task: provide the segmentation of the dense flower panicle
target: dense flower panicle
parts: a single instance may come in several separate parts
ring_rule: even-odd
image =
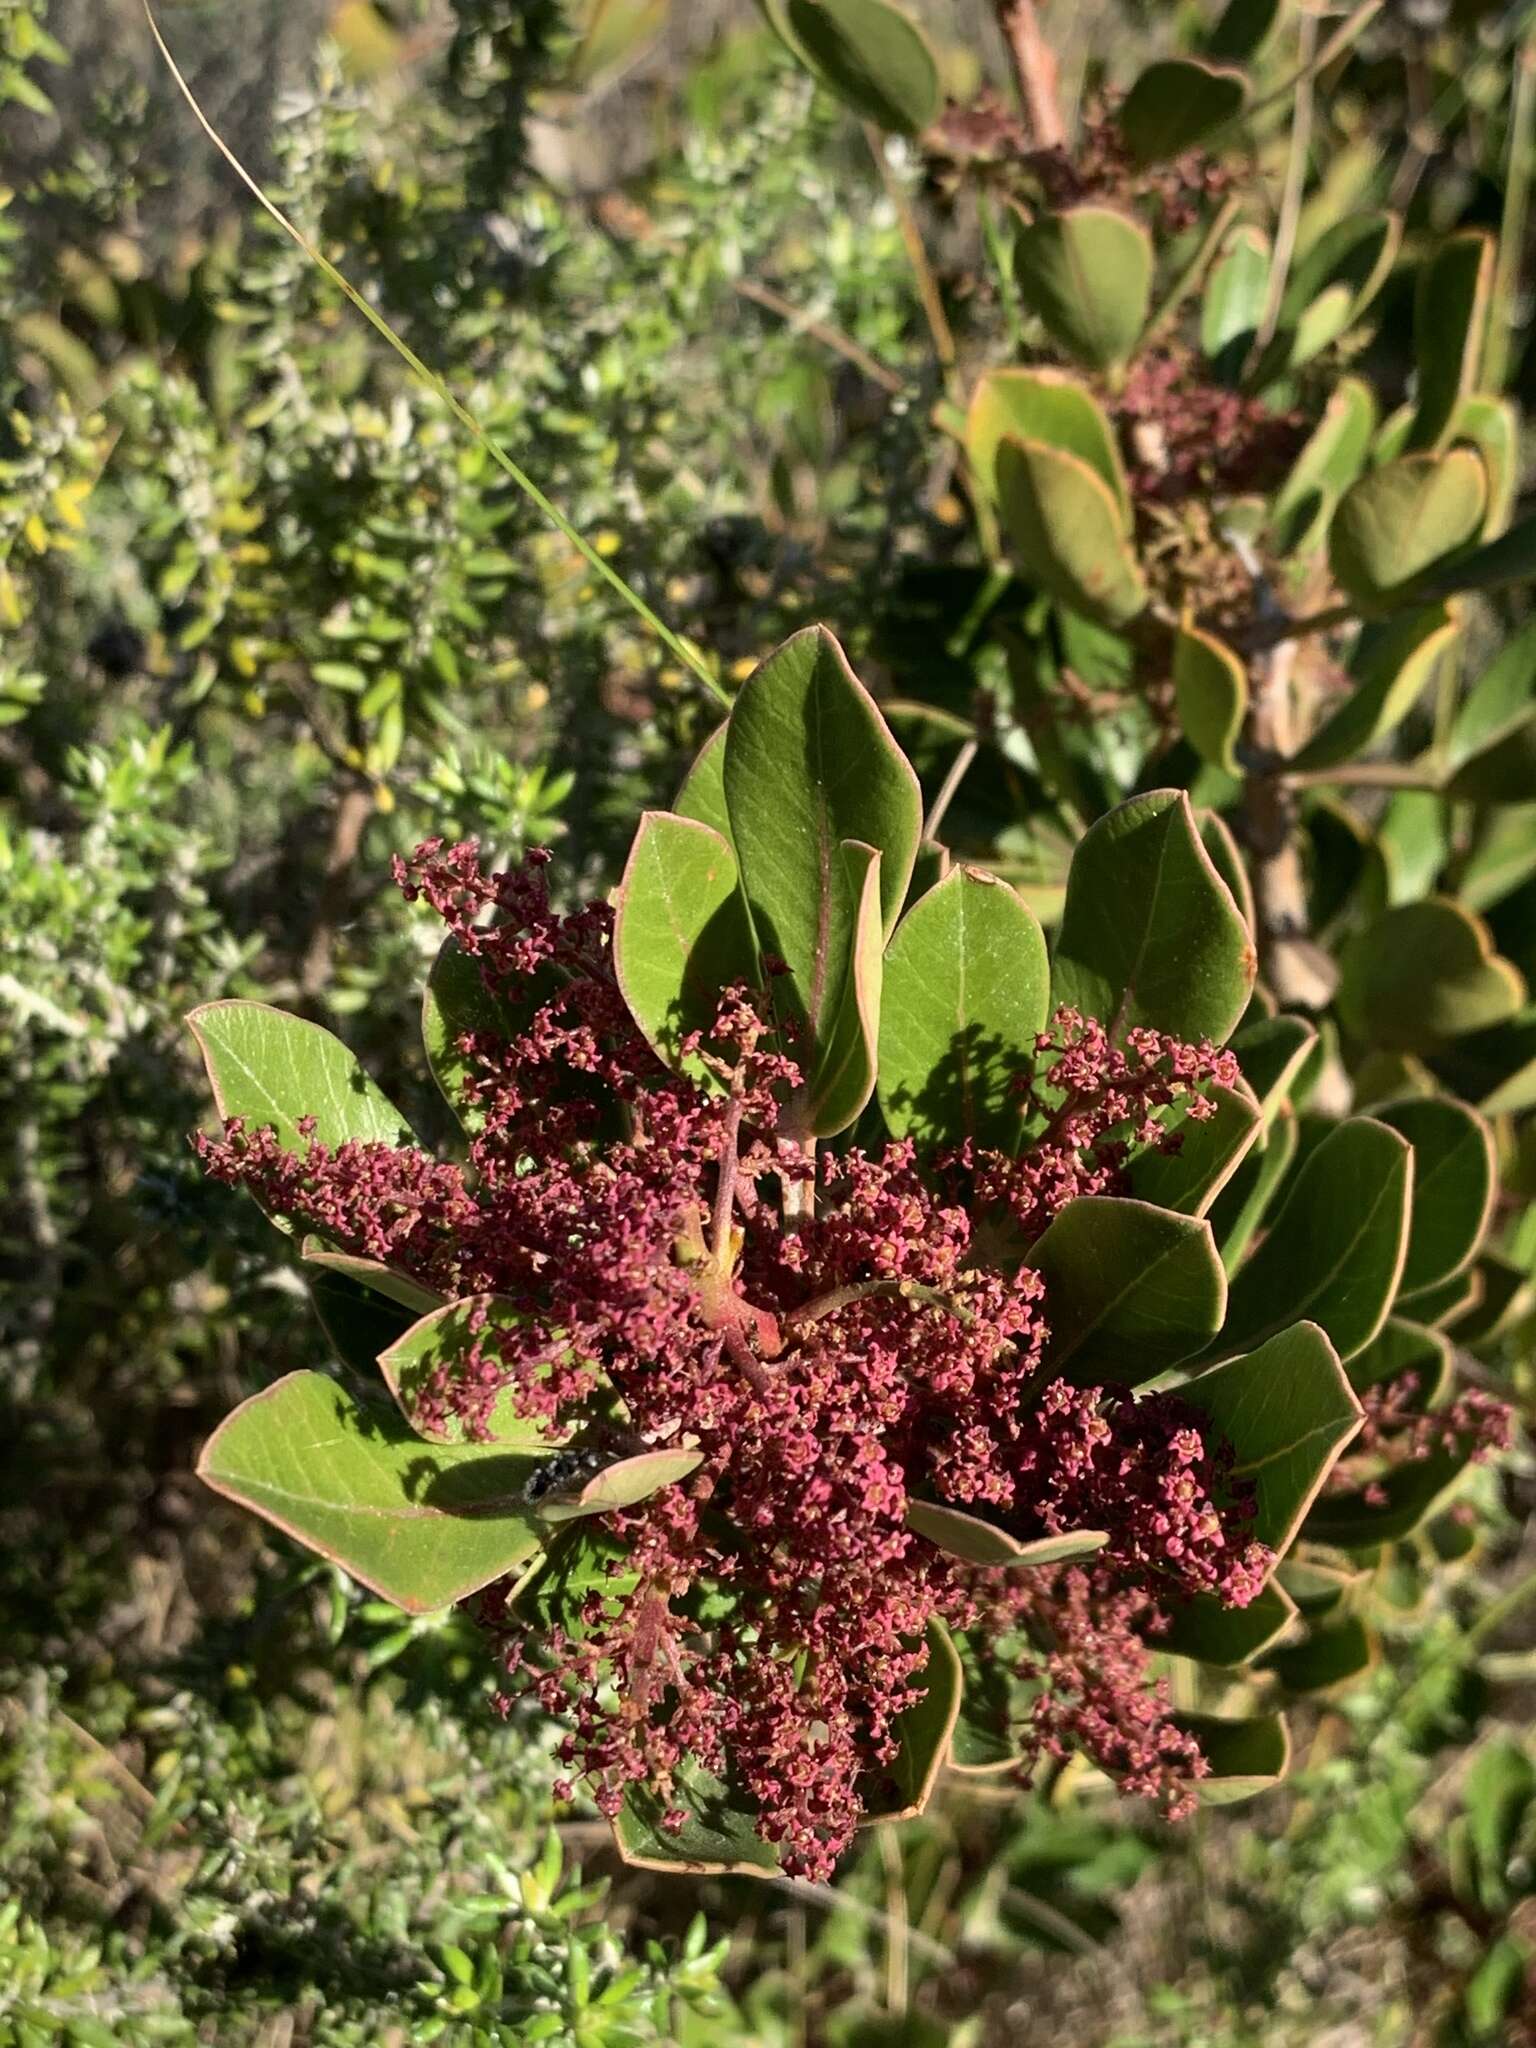
[[[559,1539],[549,1574],[578,1573],[530,1622],[494,1594],[483,1608],[502,1645],[509,1694],[527,1690],[568,1722],[565,1756],[609,1813],[639,1784],[679,1823],[693,1766],[741,1785],[790,1871],[826,1874],[897,1751],[899,1716],[920,1694],[931,1621],[1006,1637],[1034,1704],[1016,1734],[1022,1768],[1075,1747],[1137,1789],[1179,1805],[1203,1764],[1149,1674],[1147,1643],[1179,1601],[1201,1593],[1241,1606],[1255,1594],[1272,1559],[1247,1533],[1252,1504],[1195,1413],[1173,1396],[1065,1384],[1044,1364],[1050,1302],[1023,1253],[1067,1200],[1119,1187],[1137,1149],[1177,1144],[1164,1118],[1210,1114],[1206,1087],[1238,1078],[1231,1055],[1139,1030],[1116,1048],[1096,1023],[1063,1013],[1018,1081],[1027,1137],[1017,1157],[966,1145],[925,1160],[910,1140],[808,1155],[778,1130],[799,1073],[744,988],[723,992],[714,1030],[691,1043],[715,1087],[669,1073],[636,1031],[613,977],[609,910],[553,911],[541,856],[513,876],[484,876],[472,848],[426,844],[397,874],[440,913],[507,1021],[459,1040],[476,1126],[466,1167],[378,1143],[284,1151],[272,1134],[234,1124],[200,1146],[208,1169],[339,1248],[380,1260],[449,1300],[494,1295],[467,1348],[420,1395],[418,1423],[460,1422],[481,1437],[509,1387],[521,1412],[557,1421],[600,1458],[681,1442],[701,1454],[688,1480]],[[906,1527],[913,1497],[942,1500],[1028,1537],[1102,1528],[1109,1540],[1087,1565],[990,1574],[952,1560]]]
[[[1360,1398],[1365,1417],[1346,1458],[1329,1473],[1327,1491],[1361,1490],[1369,1506],[1385,1506],[1391,1498],[1382,1481],[1393,1470],[1438,1456],[1479,1464],[1512,1445],[1514,1413],[1508,1403],[1478,1388],[1464,1389],[1442,1407],[1426,1406],[1419,1374],[1410,1370],[1364,1391]]]

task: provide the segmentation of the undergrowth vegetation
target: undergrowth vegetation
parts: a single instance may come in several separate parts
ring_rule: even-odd
[[[0,0],[0,1726],[0,2043],[481,2044],[1227,2048],[1536,2041],[1536,1798],[1529,1425],[1536,1392],[1536,519],[1529,488],[1536,17],[1522,4],[932,5],[786,0],[715,10],[595,0],[350,0],[270,25],[164,1],[158,31],[269,204],[219,162],[136,10]]]

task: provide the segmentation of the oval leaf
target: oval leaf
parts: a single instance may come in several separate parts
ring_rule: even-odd
[[[1437,238],[1419,273],[1415,318],[1415,348],[1417,360],[1417,403],[1405,445],[1408,451],[1439,452],[1450,440],[1463,403],[1476,381],[1486,332],[1495,261],[1494,237],[1482,230],[1466,230]]]
[[[1107,1531],[1080,1530],[1023,1541],[972,1514],[941,1504],[913,1501],[908,1506],[906,1525],[943,1552],[982,1566],[1009,1567],[1056,1565],[1093,1554],[1110,1540]]]
[[[1248,713],[1249,688],[1246,670],[1238,656],[1215,636],[1186,621],[1177,628],[1173,660],[1173,685],[1180,726],[1201,759],[1231,775],[1241,771],[1234,751]]]
[[[786,0],[784,15],[794,43],[820,77],[856,114],[893,133],[915,134],[935,120],[943,101],[938,65],[924,36],[907,16],[884,0]]]
[[[409,1613],[423,1613],[446,1607],[522,1566],[536,1555],[544,1539],[522,1491],[543,1459],[509,1454],[498,1446],[429,1446],[393,1411],[361,1406],[336,1383],[316,1372],[295,1372],[241,1405],[211,1436],[197,1465],[199,1476],[215,1491],[247,1507]]]
[[[1246,1355],[1218,1366],[1179,1387],[1179,1398],[1198,1411],[1234,1451],[1231,1478],[1252,1484],[1257,1507],[1248,1532],[1280,1556],[1287,1550],[1339,1454],[1360,1427],[1363,1413],[1332,1344],[1317,1323],[1299,1322]]]
[[[1045,1357],[1050,1370],[1079,1385],[1110,1383],[1135,1387],[1202,1350],[1222,1324],[1227,1295],[1226,1280],[1208,1222],[1170,1213],[1144,1202],[1109,1196],[1082,1196],[1061,1210],[1029,1252],[1029,1262],[1045,1279],[1045,1311],[1051,1334]]]
[[[1087,463],[1106,485],[1120,510],[1123,532],[1128,535],[1132,526],[1129,492],[1119,449],[1107,418],[1089,391],[1069,375],[1058,370],[1003,368],[990,370],[978,381],[965,421],[965,448],[975,478],[990,498],[996,499],[996,460],[1000,443],[1007,435],[1061,449]]]
[[[1343,1359],[1368,1345],[1383,1324],[1398,1286],[1408,1242],[1413,1154],[1405,1138],[1374,1119],[1355,1116],[1335,1126],[1303,1159],[1261,1244],[1234,1277],[1221,1345],[1224,1350],[1249,1349],[1304,1317],[1320,1326]]]
[[[1492,1131],[1484,1120],[1465,1105],[1444,1097],[1419,1097],[1376,1109],[1375,1115],[1408,1140],[1414,1152],[1412,1219],[1401,1288],[1406,1294],[1438,1286],[1466,1268],[1475,1256],[1488,1226],[1497,1189],[1496,1165]]]
[[[1153,271],[1152,243],[1145,229],[1127,215],[1105,206],[1083,205],[1040,216],[1020,228],[1015,243],[1015,276],[1023,303],[1038,316],[1055,341],[1073,358],[1097,370],[1109,369],[1129,358],[1146,324]]]
[[[1225,1041],[1242,1015],[1254,983],[1257,960],[1251,936],[1201,840],[1187,795],[1183,791],[1160,790],[1130,799],[1093,824],[1075,850],[1053,965],[1053,1001],[1101,1020],[1117,1042],[1131,1026],[1144,1025],[1191,1040]]]
[[[1384,606],[1411,591],[1417,579],[1477,535],[1487,507],[1488,479],[1480,456],[1467,448],[1454,448],[1442,455],[1411,454],[1366,473],[1349,488],[1338,506],[1329,529],[1329,562],[1336,580],[1347,595],[1366,608]]]
[[[1177,57],[1152,63],[1135,81],[1119,110],[1118,126],[1136,164],[1144,166],[1178,156],[1213,131],[1237,117],[1248,102],[1248,85],[1239,72]]]
[[[533,1510],[542,1522],[558,1524],[587,1516],[608,1514],[637,1504],[686,1477],[702,1463],[703,1452],[684,1449],[659,1449],[646,1451],[608,1465],[568,1495],[544,1497]]]
[[[466,1440],[462,1422],[451,1414],[444,1430],[432,1431],[423,1426],[418,1415],[419,1402],[429,1383],[441,1378],[449,1381],[465,1371],[479,1335],[488,1324],[521,1322],[521,1314],[514,1304],[496,1295],[483,1295],[436,1306],[377,1355],[378,1368],[410,1426],[430,1442],[460,1443]],[[519,1415],[511,1388],[500,1392],[488,1417],[489,1441],[499,1446],[545,1450],[560,1445],[568,1434],[545,1419]]]
[[[667,1065],[702,1079],[709,1073],[696,1054],[683,1055],[680,1042],[687,1033],[710,1029],[724,988],[733,982],[758,980],[752,936],[731,847],[723,836],[706,825],[665,812],[643,813],[618,892],[613,944],[615,970],[624,999],[646,1038]]]
[[[998,446],[996,475],[1002,521],[1025,576],[1062,603],[1100,624],[1120,626],[1143,611],[1147,602],[1147,588],[1124,532],[1119,507],[1101,477],[1086,462],[1060,449],[1009,435]]]
[[[813,627],[786,641],[744,684],[729,719],[723,767],[732,838],[759,949],[785,963],[770,985],[776,1002],[811,1029],[813,1048],[825,1046],[845,992],[858,903],[836,849],[846,840],[879,850],[882,930],[888,938],[903,907],[921,833],[922,803],[918,780],[833,636]]]
[[[1449,898],[1433,897],[1388,909],[1346,949],[1338,998],[1340,1013],[1349,1030],[1367,1045],[1405,1052],[1433,1052],[1448,1041],[1492,1027],[1517,1014],[1526,999],[1525,979],[1511,963],[1496,954],[1488,927]]]
[[[297,1120],[315,1117],[313,1141],[332,1148],[351,1140],[399,1146],[416,1142],[406,1122],[343,1044],[324,1028],[260,1002],[225,1000],[201,1006],[187,1020],[202,1053],[221,1118],[243,1118],[250,1129],[271,1127],[284,1150],[302,1153],[310,1142],[299,1135]]]
[[[964,1136],[1009,1152],[1016,1147],[1022,1124],[1017,1078],[1032,1069],[1036,1040],[1048,1015],[1050,971],[1041,925],[1012,888],[979,870],[961,866],[921,898],[899,924],[885,961],[879,1044],[879,1088],[882,1113],[893,1136],[914,1136],[927,1144],[958,1143]]]

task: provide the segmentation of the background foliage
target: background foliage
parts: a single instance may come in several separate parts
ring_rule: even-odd
[[[637,805],[668,793],[713,715],[694,685],[220,174],[183,176],[197,145],[126,12],[99,38],[75,8],[0,3],[0,374],[10,423],[0,439],[0,1124],[7,1138],[0,1448],[6,1752],[0,1783],[0,2041],[874,2041],[1313,2042],[1332,2024],[1365,2041],[1516,2039],[1536,1941],[1528,1627],[1494,1603],[1520,1579],[1528,1468],[1486,1487],[1483,1546],[1432,1605],[1406,1571],[1381,1575],[1376,1670],[1314,1711],[1286,1793],[1173,1836],[1065,1782],[1028,1801],[971,1790],[852,1862],[836,1892],[616,1877],[597,1825],[551,1819],[545,1733],[489,1718],[475,1646],[458,1622],[411,1623],[206,1499],[188,1473],[210,1423],[249,1390],[313,1359],[307,1306],[254,1213],[199,1178],[184,1144],[203,1107],[181,1016],[196,1000],[261,992],[337,1027],[424,1132],[443,1114],[413,1053],[421,931],[382,881],[389,853],[431,833],[479,835],[501,856],[560,837],[573,890],[612,879]],[[1003,863],[1046,914],[1073,837],[1134,780],[1149,734],[1179,718],[1132,688],[1112,648],[1066,643],[1035,595],[1007,595],[968,643],[949,630],[986,582],[943,409],[1013,348],[1027,306],[989,239],[1006,210],[964,204],[951,163],[898,141],[880,151],[747,14],[607,58],[596,30],[649,11],[458,0],[449,8],[286,10],[242,45],[212,7],[167,6],[163,23],[214,114],[290,210],[729,684],[804,619],[836,621],[935,789],[962,743],[981,749],[950,813],[956,843]],[[1404,215],[1401,250],[1294,401],[1318,416],[1343,375],[1406,389],[1416,272],[1431,233],[1501,225],[1531,151],[1528,9],[1386,7],[1317,102],[1301,243],[1368,205]],[[1435,886],[1457,891],[1518,969],[1529,965],[1532,788],[1488,789],[1309,796],[1304,844],[1314,929],[1332,955]],[[1502,1114],[1501,1312],[1476,1333],[1484,1369],[1529,1398],[1530,1171],[1528,1014],[1515,1008],[1434,1053],[1440,1078]],[[1526,715],[1441,694],[1404,703],[1399,762],[1436,748],[1463,770]],[[1067,88],[1095,87],[1088,54],[1167,46],[1165,11],[1130,7],[1062,31]],[[1005,75],[990,21],[930,9],[955,94]],[[961,353],[946,377],[908,268],[907,208],[916,208]],[[1504,277],[1502,367],[1530,406],[1529,281]],[[1375,1059],[1384,1100],[1425,1048],[1379,1043],[1344,1018],[1351,1076]],[[1468,681],[1524,617],[1516,592],[1469,621]],[[1280,203],[1290,134],[1278,123],[1250,173]],[[1218,808],[1240,793],[1197,757],[1186,776]]]

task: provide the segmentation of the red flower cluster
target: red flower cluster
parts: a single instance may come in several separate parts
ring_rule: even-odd
[[[1043,1364],[1049,1306],[1026,1247],[1075,1194],[1114,1188],[1138,1146],[1171,1144],[1160,1114],[1171,1104],[1202,1115],[1206,1083],[1235,1078],[1231,1056],[1139,1031],[1118,1051],[1095,1024],[1063,1014],[1019,1082],[1029,1138],[1017,1157],[965,1146],[926,1160],[909,1141],[808,1153],[779,1134],[780,1107],[799,1075],[745,990],[726,991],[712,1032],[692,1045],[716,1086],[669,1073],[640,1035],[615,985],[607,908],[555,914],[539,855],[515,875],[484,876],[472,848],[427,843],[398,879],[433,906],[480,971],[504,1023],[461,1039],[477,1121],[467,1169],[376,1143],[284,1153],[272,1133],[231,1127],[201,1150],[214,1175],[250,1187],[270,1210],[455,1299],[494,1292],[519,1313],[488,1318],[469,1355],[427,1390],[425,1409],[483,1435],[493,1403],[510,1387],[524,1412],[557,1418],[604,1457],[682,1443],[702,1454],[691,1477],[602,1522],[580,1521],[555,1546],[566,1591],[539,1595],[538,1628],[494,1595],[484,1609],[503,1642],[509,1689],[530,1691],[571,1725],[564,1752],[610,1813],[642,1782],[679,1824],[691,1766],[745,1790],[789,1871],[826,1874],[898,1749],[898,1717],[920,1697],[930,1621],[1018,1641],[1013,1660],[1034,1701],[1016,1740],[1023,1766],[1075,1746],[1133,1787],[1178,1805],[1204,1761],[1171,1722],[1144,1645],[1172,1604],[1199,1592],[1245,1604],[1271,1560],[1245,1533],[1252,1505],[1229,1479],[1229,1456],[1175,1397],[1065,1384]],[[958,1564],[906,1527],[914,1497],[975,1511],[1021,1538],[1100,1528],[1110,1539],[1088,1565],[999,1573]]]
[[[1308,436],[1306,417],[1296,409],[1280,412],[1205,376],[1194,353],[1181,345],[1143,351],[1128,373],[1123,388],[1111,396],[1111,407],[1127,459],[1129,484],[1135,501],[1174,505],[1193,497],[1269,492],[1282,482]]]

